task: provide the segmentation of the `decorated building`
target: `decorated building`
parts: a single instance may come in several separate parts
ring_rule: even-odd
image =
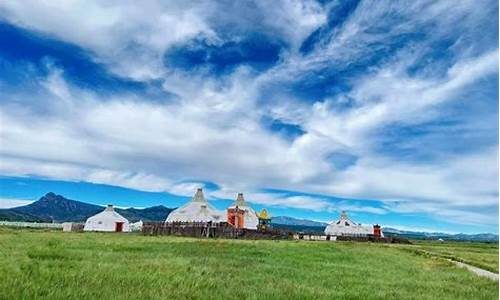
[[[271,229],[271,223],[272,217],[268,214],[266,209],[264,207],[261,211],[261,213],[257,213],[258,221],[258,227],[257,225],[258,230],[265,231]]]
[[[226,215],[222,212],[216,209],[208,203],[204,196],[202,189],[198,188],[194,196],[191,201],[184,205],[176,209],[169,214],[165,222],[216,222],[214,223],[222,222],[226,222]]]
[[[257,229],[258,221],[259,223],[256,213],[244,199],[243,193],[239,193],[235,201],[227,210],[227,219],[230,224],[238,228]]]
[[[383,237],[383,234],[379,225],[369,226],[363,225],[355,222],[350,219],[345,211],[342,211],[341,215],[339,220],[330,223],[325,229],[325,234],[332,236],[374,236]]]

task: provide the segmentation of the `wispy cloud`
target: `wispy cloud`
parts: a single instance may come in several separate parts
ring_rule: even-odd
[[[0,198],[0,209],[10,208],[27,205],[33,202],[33,200],[26,200],[14,199],[4,198]]]

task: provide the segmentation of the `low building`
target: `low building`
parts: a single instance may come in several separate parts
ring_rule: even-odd
[[[325,234],[332,236],[352,236],[357,237],[368,236],[372,236],[383,237],[383,234],[381,230],[379,225],[372,226],[368,226],[357,223],[349,219],[346,212],[342,211],[341,215],[339,220],[330,223],[325,229]]]
[[[62,224],[63,232],[79,232],[83,231],[84,227],[84,225],[83,223],[65,222],[63,223]]]
[[[184,205],[176,209],[169,214],[165,222],[212,222],[216,223],[221,222],[226,222],[227,220],[225,214],[211,206],[205,198],[202,189],[198,188],[194,196],[191,201]]]
[[[143,226],[143,222],[144,221],[140,220],[139,221],[134,223],[130,223],[130,229],[132,232],[137,231],[141,231]]]
[[[227,219],[230,224],[238,228],[243,228],[252,229],[256,230],[259,222],[258,218],[256,213],[244,199],[243,193],[239,193],[234,203],[228,208],[227,213]]]
[[[115,232],[130,232],[129,221],[125,218],[115,211],[112,205],[108,205],[105,210],[87,219],[84,226],[84,231],[92,231]]]

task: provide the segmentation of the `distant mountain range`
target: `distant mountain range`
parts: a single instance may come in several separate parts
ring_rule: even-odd
[[[37,201],[28,205],[7,209],[0,209],[0,221],[54,222],[83,222],[89,217],[102,211],[105,207],[68,199],[62,196],[52,193],[48,193]],[[496,234],[487,233],[475,234],[452,234],[433,232],[404,231],[393,228],[384,227],[383,231],[386,236],[398,236],[416,239],[433,239],[475,241],[498,241],[500,237]],[[140,220],[147,221],[164,221],[168,215],[173,209],[161,205],[142,209],[131,208],[125,209],[114,208],[115,210],[131,222],[135,222]],[[272,225],[276,228],[280,228],[289,230],[316,233],[323,233],[327,223],[319,222],[305,219],[301,219],[285,216],[272,217]]]
[[[323,227],[327,226],[327,223],[314,221],[305,219],[299,219],[291,217],[285,216],[278,216],[272,218],[272,223],[274,224],[287,225],[299,226],[318,227]]]
[[[422,239],[439,240],[437,239],[460,241],[472,241],[491,242],[495,242],[499,240],[499,235],[490,233],[468,234],[461,233],[457,234],[453,234],[438,232],[424,232],[416,231],[400,230],[393,228],[388,227],[384,227],[383,231],[386,236],[400,236],[412,239]]]
[[[0,209],[0,220],[9,221],[46,222],[83,222],[89,217],[102,211],[105,207],[68,199],[62,196],[53,193],[49,193],[29,205],[6,209]],[[131,222],[135,222],[140,220],[147,221],[164,221],[168,215],[173,209],[162,206],[154,206],[149,208],[141,209],[132,208],[124,209],[115,208],[115,210]]]

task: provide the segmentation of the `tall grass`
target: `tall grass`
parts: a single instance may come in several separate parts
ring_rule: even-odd
[[[53,231],[12,230],[0,228],[0,299],[498,299],[498,282],[478,277],[445,261],[411,254],[396,247],[366,243],[333,242],[212,240],[172,237],[149,237],[131,234],[77,233],[65,233]]]

